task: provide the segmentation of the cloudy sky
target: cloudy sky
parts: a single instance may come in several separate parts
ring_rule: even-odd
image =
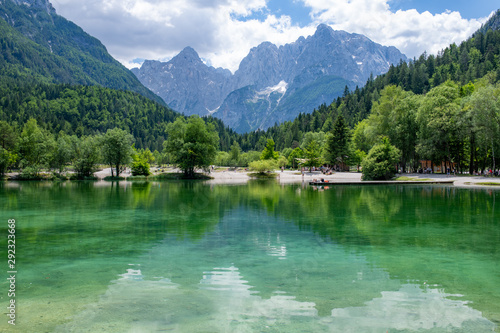
[[[265,41],[281,45],[295,41],[299,37],[313,34],[318,24],[325,23],[335,29],[365,35],[377,43],[395,46],[409,57],[417,57],[423,52],[435,54],[453,42],[459,43],[470,36],[500,5],[494,0],[279,0],[50,0],[58,13],[82,27],[85,31],[101,40],[111,54],[129,68],[138,66],[142,59],[167,60],[179,53],[186,46],[192,46],[208,64],[229,69],[235,71],[243,57],[247,55],[250,49]]]

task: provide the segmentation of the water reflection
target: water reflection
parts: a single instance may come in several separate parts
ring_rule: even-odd
[[[240,296],[251,296],[250,286],[247,285],[248,281],[243,280],[237,268],[233,266],[226,268],[215,268],[211,271],[203,272],[203,277],[200,283],[200,288],[206,290],[229,291],[236,293]]]
[[[112,184],[90,183],[67,183],[56,185],[22,183],[18,186],[0,186],[0,214],[3,219],[15,217],[18,222],[19,248],[25,266],[20,276],[20,291],[26,311],[46,318],[55,307],[45,310],[47,295],[51,295],[58,308],[73,309],[74,313],[59,315],[39,329],[46,331],[62,331],[145,332],[163,330],[198,332],[203,331],[365,331],[455,329],[459,331],[490,331],[494,326],[491,321],[500,320],[500,285],[499,210],[495,208],[499,191],[466,190],[443,186],[339,186],[320,192],[308,187],[253,183],[246,186],[208,186],[198,183],[121,183]],[[6,248],[6,239],[0,239],[0,247]]]
[[[332,318],[323,321],[336,330],[344,332],[382,332],[392,329],[401,332],[413,332],[422,330],[429,331],[453,331],[488,332],[493,331],[495,327],[493,323],[482,317],[482,313],[469,307],[466,301],[452,300],[448,297],[458,297],[462,295],[449,295],[438,289],[428,288],[422,289],[419,285],[411,284],[403,284],[399,290],[381,292],[382,296],[371,300],[361,307],[354,307],[332,310]]]
[[[145,270],[130,268],[117,280],[113,281],[98,303],[88,306],[86,310],[76,315],[71,322],[59,327],[56,331],[67,332],[75,328],[85,328],[92,331],[101,330],[113,332],[145,332],[169,330],[184,332],[196,332],[217,331],[222,332],[245,331],[265,331],[364,332],[385,332],[392,330],[411,332],[422,330],[491,332],[496,325],[484,318],[480,312],[467,306],[467,301],[449,299],[462,297],[460,295],[451,295],[438,288],[408,283],[398,285],[392,290],[377,289],[373,298],[365,294],[365,301],[358,306],[334,307],[322,315],[318,310],[319,296],[310,295],[309,300],[301,300],[292,293],[285,291],[288,287],[283,285],[275,290],[267,298],[258,290],[263,280],[247,281],[245,272],[234,266],[218,267],[202,272],[198,285],[177,284],[166,278],[154,277],[158,270],[152,270],[154,262],[149,262]],[[357,285],[365,279],[373,279],[371,273],[374,269],[365,264],[359,267],[369,274],[358,273],[352,283]],[[333,286],[323,290],[324,297],[339,296]],[[156,257],[153,253],[149,253],[148,258]],[[391,280],[385,274],[382,280]],[[330,285],[340,282],[333,279]],[[176,270],[170,264],[166,266]],[[381,281],[378,275],[378,287]],[[344,305],[350,302],[343,300]]]

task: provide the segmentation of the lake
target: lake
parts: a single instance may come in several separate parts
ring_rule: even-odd
[[[250,181],[247,185],[210,185],[193,182],[128,182],[0,183],[0,199],[2,276],[7,277],[8,219],[15,219],[15,297],[8,297],[10,281],[2,278],[0,304],[4,315],[0,322],[1,332],[440,332],[497,332],[500,321],[500,191],[492,189],[467,189],[441,185],[333,186],[325,190],[305,185],[281,185],[271,182]],[[8,305],[15,298],[15,327],[8,323]]]

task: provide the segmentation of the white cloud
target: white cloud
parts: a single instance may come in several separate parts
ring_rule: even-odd
[[[104,43],[112,55],[128,67],[133,66],[131,59],[139,58],[150,59],[170,59],[187,46],[191,46],[214,66],[228,68],[235,71],[242,58],[248,54],[249,50],[266,40],[279,45],[295,41],[298,37],[311,35],[319,23],[326,23],[336,29],[363,34],[378,43],[395,46],[411,57],[420,55],[424,51],[434,53],[454,42],[458,43],[470,36],[485,20],[467,20],[462,18],[458,12],[450,12],[434,15],[427,12],[419,13],[415,10],[391,12],[388,0],[301,0],[310,11],[311,25],[301,28],[293,22],[291,17],[286,15],[276,16],[267,9],[265,0],[59,0],[52,0],[58,13],[73,21]],[[259,20],[253,18],[252,14],[259,14]]]
[[[311,29],[301,29],[292,24],[290,17],[269,15],[262,21],[248,18],[253,13],[266,10],[266,0],[113,0],[97,1],[91,0],[83,2],[75,0],[54,0],[54,6],[58,13],[73,21],[90,34],[100,39],[106,46],[111,54],[127,66],[131,66],[131,59],[139,58],[152,59],[169,59],[187,46],[191,46],[204,58],[209,59],[213,65],[236,70],[239,63],[249,50],[264,41],[270,41],[277,44],[282,44],[294,41],[306,31],[315,31]]]
[[[326,23],[336,29],[363,34],[379,44],[395,46],[410,57],[418,56],[425,51],[431,54],[435,54],[452,43],[459,43],[467,38],[480,27],[486,18],[474,20],[466,20],[457,12],[447,12],[434,15],[428,12],[420,13],[415,10],[398,11],[392,12],[387,0],[302,0],[311,10],[311,17],[315,23]]]

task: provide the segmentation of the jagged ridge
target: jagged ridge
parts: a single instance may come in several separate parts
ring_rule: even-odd
[[[292,119],[300,113],[308,113],[322,103],[329,103],[343,92],[346,85],[352,88],[364,85],[371,74],[378,75],[386,72],[391,64],[406,60],[405,56],[395,48],[382,46],[373,42],[364,36],[340,31],[335,31],[326,25],[319,25],[315,34],[306,38],[300,37],[296,42],[278,47],[270,42],[265,42],[252,49],[242,61],[237,71],[233,74],[226,70],[206,66],[192,48],[188,47],[168,62],[146,61],[141,68],[132,70],[142,83],[163,98],[167,104],[176,110],[187,114],[214,115],[239,132],[251,131],[259,128],[264,129],[278,122]],[[275,91],[268,90],[281,83],[286,89]]]

